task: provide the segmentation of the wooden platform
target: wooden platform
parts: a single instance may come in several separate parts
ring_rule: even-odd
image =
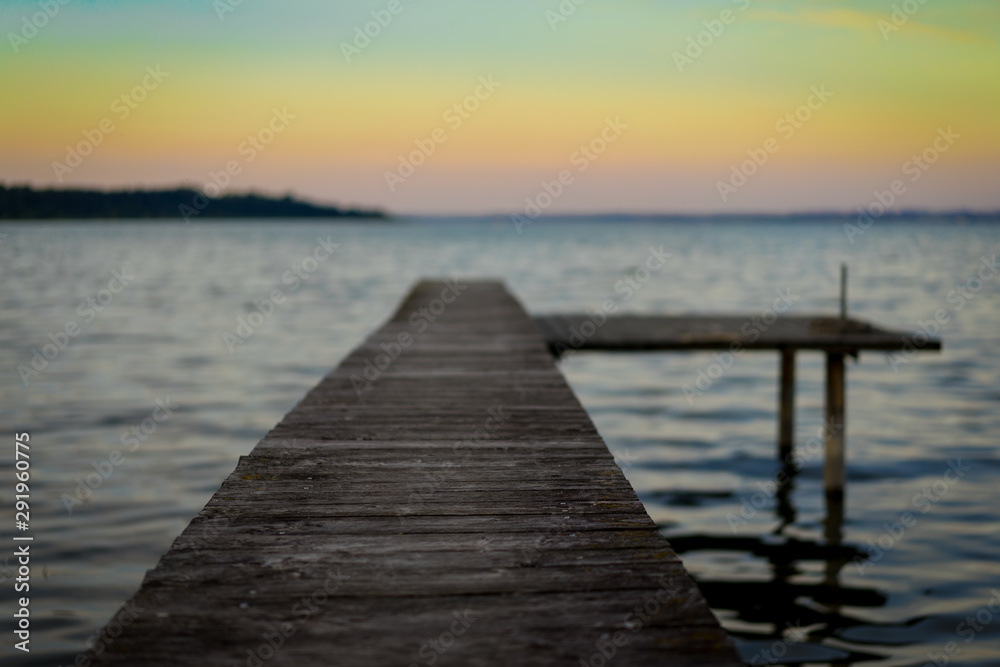
[[[684,394],[692,397],[703,390],[699,382],[709,385],[722,376],[738,355],[748,350],[775,350],[780,352],[778,424],[778,460],[790,467],[794,460],[794,422],[796,355],[799,351],[817,350],[826,353],[826,370],[824,444],[825,448],[824,485],[829,511],[841,506],[846,482],[846,379],[845,356],[858,357],[862,351],[876,350],[910,355],[918,352],[942,350],[941,341],[922,332],[906,333],[881,329],[867,322],[846,317],[846,267],[842,270],[841,317],[779,314],[774,308],[756,315],[602,315],[573,314],[538,316],[534,320],[553,353],[558,356],[570,351],[594,351],[617,352],[721,350],[725,356],[707,371],[708,375],[683,386]]]
[[[592,317],[584,314],[535,316],[535,321],[553,350],[562,352],[568,349],[613,351],[696,350],[728,350],[735,344],[749,350],[815,350],[853,354],[864,350],[895,351],[907,349],[908,345],[934,352],[941,349],[941,340],[920,338],[913,342],[913,334],[887,330],[857,319],[842,319],[820,315],[780,315],[769,323],[758,316],[729,314],[709,315],[702,314],[678,315],[615,315],[598,325]]]
[[[394,316],[315,388],[247,455],[145,580],[131,602],[137,618],[123,627],[111,622],[91,659],[99,665],[346,665],[631,665],[725,666],[742,664],[689,575],[650,519],[554,362],[533,322],[499,282],[462,283],[423,282],[416,286]]]

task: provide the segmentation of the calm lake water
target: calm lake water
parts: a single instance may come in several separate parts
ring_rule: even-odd
[[[1000,665],[1000,457],[1000,280],[975,278],[980,266],[1000,250],[1000,226],[943,221],[914,224],[878,223],[851,244],[839,223],[776,222],[683,224],[648,221],[541,222],[516,233],[508,222],[423,221],[402,223],[0,224],[0,397],[5,443],[0,471],[5,520],[0,535],[11,546],[14,433],[31,433],[32,637],[30,657],[12,649],[12,547],[0,556],[4,626],[2,664],[67,665],[131,593],[244,454],[335,364],[388,316],[414,280],[426,275],[499,276],[532,312],[580,311],[617,296],[614,285],[660,247],[673,256],[622,307],[630,312],[761,312],[786,288],[797,296],[792,312],[836,312],[840,262],[850,264],[851,313],[908,332],[943,310],[943,354],[924,353],[894,364],[875,352],[848,364],[848,487],[843,525],[826,521],[822,490],[822,457],[808,442],[822,428],[823,358],[819,353],[799,355],[797,440],[805,462],[789,493],[775,493],[777,357],[771,353],[747,353],[691,401],[683,392],[716,362],[711,354],[575,354],[560,364],[652,516],[673,543],[748,662],[817,665],[922,665],[947,658],[950,665]],[[245,343],[230,350],[223,338],[277,288],[287,297]],[[51,339],[66,345],[37,375],[19,372]],[[301,268],[319,238],[340,245],[333,258]],[[73,339],[57,336],[71,321],[80,328]],[[92,490],[86,478],[98,469],[107,473]]]

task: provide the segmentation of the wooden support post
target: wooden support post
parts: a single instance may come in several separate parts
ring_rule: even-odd
[[[848,268],[845,262],[841,267],[841,283],[840,306],[840,316],[841,320],[847,320],[847,280]]]
[[[779,387],[779,434],[778,438],[779,452],[779,458],[782,465],[789,465],[793,459],[795,414],[794,410],[795,396],[795,348],[781,348],[781,353]]]
[[[845,377],[844,353],[838,352],[828,352],[826,374],[826,423],[824,485],[828,497],[842,498],[845,486]]]

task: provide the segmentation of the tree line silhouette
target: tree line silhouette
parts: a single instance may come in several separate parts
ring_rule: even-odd
[[[197,207],[197,218],[310,218],[315,217],[386,218],[382,211],[318,205],[294,199],[290,196],[275,198],[254,194],[229,194],[219,197],[209,197],[193,189],[103,191],[80,189],[35,189],[29,186],[6,186],[0,183],[0,219],[119,219],[142,218],[185,218],[183,211]]]

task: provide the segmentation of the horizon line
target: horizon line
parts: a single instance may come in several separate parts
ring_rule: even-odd
[[[872,219],[891,218],[939,217],[970,217],[983,218],[1000,217],[1000,209],[987,210],[975,209],[901,209],[897,211],[885,211],[881,213],[870,213],[859,207],[859,211],[810,209],[778,212],[757,211],[727,212],[698,212],[658,211],[630,212],[620,211],[551,213],[545,212],[531,220],[520,213],[495,212],[483,213],[409,213],[384,211],[389,217],[421,219],[503,219],[508,221],[515,216],[519,216],[531,223],[543,220],[593,218],[616,218],[620,219],[657,218],[686,219],[753,218],[857,218],[867,213]]]
[[[868,207],[858,206],[853,211],[832,209],[803,209],[788,211],[708,211],[702,212],[680,211],[600,211],[542,212],[532,219],[519,212],[452,212],[446,213],[424,212],[398,212],[375,205],[353,204],[347,205],[341,202],[326,203],[309,195],[301,196],[289,188],[280,194],[272,194],[263,189],[251,188],[244,190],[209,195],[200,188],[189,184],[149,186],[102,186],[37,184],[30,181],[0,181],[0,188],[27,188],[37,191],[85,191],[107,194],[135,192],[164,192],[176,190],[190,190],[198,192],[211,199],[236,196],[252,196],[278,200],[289,198],[296,202],[321,207],[372,210],[391,218],[430,219],[481,219],[485,220],[523,218],[526,225],[541,220],[614,218],[619,219],[653,219],[694,220],[747,218],[756,219],[797,218],[830,219],[861,218],[866,214],[873,219],[890,218],[966,217],[977,218],[1000,218],[1000,209],[950,208],[933,209],[927,208],[907,208],[877,212]]]

